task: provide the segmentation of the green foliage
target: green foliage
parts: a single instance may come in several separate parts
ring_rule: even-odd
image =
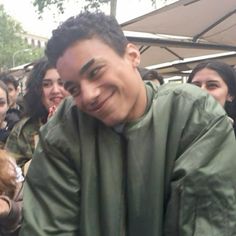
[[[94,1],[89,0],[85,0],[86,4],[87,3],[84,8],[84,10],[89,11],[91,11],[95,10],[95,11],[99,10],[102,4],[109,3],[112,1],[110,0],[92,0]]]
[[[116,15],[116,8],[117,2],[118,0],[79,0],[81,1],[77,0],[33,0],[33,4],[34,6],[37,10],[39,17],[40,18],[42,18],[42,15],[45,10],[46,9],[51,7],[54,6],[59,14],[63,14],[65,10],[66,6],[68,2],[73,1],[74,3],[85,2],[85,4],[82,10],[83,11],[98,11],[104,3],[105,4],[109,4],[110,2],[111,9],[110,13],[113,15]],[[143,1],[148,1],[152,3],[153,7],[155,7],[157,2],[158,1],[162,1],[164,2],[168,0],[145,0]]]
[[[59,12],[63,14],[64,13],[64,9],[65,9],[64,5],[66,1],[64,0],[34,0],[33,3],[34,6],[36,7],[39,14],[40,16],[44,11],[45,9],[49,7],[55,5]]]
[[[65,10],[66,4],[71,0],[33,0],[33,4],[36,8],[40,18],[42,15],[42,14],[46,8],[50,8],[51,6],[55,6],[59,14],[63,14]],[[101,7],[101,5],[110,3],[112,6],[112,3],[116,5],[117,1],[118,0],[84,0],[85,4],[86,3],[82,10],[83,11],[98,11]],[[154,6],[158,0],[149,0],[152,4]],[[72,2],[79,3],[79,0],[72,0],[74,1]]]
[[[67,3],[71,0],[33,0],[33,4],[36,8],[40,18],[42,15],[42,14],[46,8],[50,8],[51,6],[55,6],[59,14],[63,14],[65,10],[66,3]],[[86,4],[85,5],[83,9],[80,10],[92,11],[96,11],[100,8],[102,4],[109,3],[114,0],[84,0]],[[73,0],[74,3],[79,3],[79,0]]]
[[[0,7],[0,71],[6,70],[13,67],[13,59],[15,62],[16,66],[30,62],[35,59],[43,55],[43,53],[42,49],[35,49],[29,46],[21,37],[22,34],[24,34],[24,30],[22,29],[21,25],[6,13],[3,6],[1,4]],[[15,54],[14,60],[13,58],[14,53]],[[30,50],[25,50],[25,49],[29,49]]]

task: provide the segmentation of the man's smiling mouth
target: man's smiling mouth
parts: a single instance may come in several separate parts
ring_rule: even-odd
[[[91,109],[90,107],[89,112],[98,112],[102,110],[104,106],[114,94],[114,90],[110,95],[100,102],[98,103],[93,104],[95,105],[91,105]]]

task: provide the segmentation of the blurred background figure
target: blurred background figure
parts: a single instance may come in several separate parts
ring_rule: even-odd
[[[2,80],[6,85],[8,89],[9,97],[9,106],[10,110],[12,108],[19,110],[23,109],[22,108],[18,103],[17,105],[17,98],[19,93],[18,82],[13,76],[5,73],[4,73],[0,75],[0,80]]]
[[[21,221],[22,195],[22,188],[24,179],[21,172],[21,168],[17,167],[13,159],[9,155],[6,151],[0,149],[0,208],[0,236],[17,236],[20,226]]]
[[[162,76],[155,70],[151,70],[144,68],[140,68],[139,66],[138,70],[141,76],[144,81],[151,81],[157,84],[157,85],[161,85],[164,84],[164,80]]]
[[[8,92],[7,86],[1,81],[0,82],[0,148],[3,149],[8,136],[10,132],[10,128],[9,127],[7,119],[6,121],[6,116],[9,105],[9,101]]]
[[[4,73],[0,75],[0,79],[3,83],[4,82],[8,89],[9,101],[9,107],[7,113],[7,117],[9,128],[12,129],[15,124],[15,123],[19,121],[23,111],[23,105],[18,104],[17,101],[19,93],[18,82],[13,76],[5,73]]]
[[[24,96],[24,102],[25,108],[24,117],[16,124],[9,137],[6,145],[6,149],[12,153],[16,159],[19,166],[22,167],[28,162],[24,171],[25,174],[29,164],[38,141],[38,132],[40,127],[47,122],[49,116],[51,116],[63,99],[68,95],[67,91],[63,88],[63,82],[60,77],[56,69],[50,64],[46,58],[42,58],[35,64],[27,80],[26,85],[26,92]]]
[[[236,117],[236,73],[232,67],[222,62],[214,61],[207,61],[199,64],[193,69],[188,78],[187,82],[195,85],[203,89],[213,96],[224,108],[230,119],[233,124],[235,133],[236,135],[236,127],[235,129]]]

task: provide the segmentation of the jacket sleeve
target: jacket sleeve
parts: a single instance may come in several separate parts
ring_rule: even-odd
[[[27,174],[24,190],[24,196],[23,215],[24,219],[20,235],[23,236],[29,235],[40,236],[54,235],[61,236],[78,236],[79,222],[79,193],[80,189],[78,172],[70,157],[70,151],[66,147],[70,141],[66,139],[66,143],[50,143],[50,148],[48,148],[45,139],[40,139]],[[34,207],[34,211],[30,210]]]
[[[2,199],[6,201],[8,203],[9,207],[9,212],[4,214],[5,215],[0,215],[0,223],[1,235],[11,236],[15,236],[18,235],[21,224],[22,216],[22,199],[23,201],[22,195],[23,183],[19,183],[16,194],[14,199],[10,199],[9,197],[5,196],[0,196],[0,199]]]
[[[8,137],[5,147],[6,150],[11,153],[12,157],[13,156],[17,163],[17,165],[23,168],[24,164],[32,158],[33,148],[33,141],[34,141],[30,132],[26,133],[25,133],[23,128],[22,127],[22,123],[21,121],[15,125],[10,134]]]
[[[175,161],[170,186],[170,191],[165,219],[165,236],[187,236],[191,235],[198,236],[207,236],[236,235],[236,170],[236,146],[234,134],[231,125],[228,121],[227,116],[217,112],[218,107],[209,100],[205,107],[195,109],[191,115],[188,121],[182,136],[182,143],[180,146],[180,155]]]

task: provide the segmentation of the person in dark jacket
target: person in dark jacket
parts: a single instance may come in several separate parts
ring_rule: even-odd
[[[187,82],[195,85],[201,88],[206,91],[210,94],[223,106],[229,117],[229,118],[233,125],[235,132],[236,136],[236,73],[234,69],[229,65],[223,62],[217,61],[211,60],[213,61],[205,61],[199,64],[193,69],[188,78]]]
[[[236,184],[236,149],[234,133],[223,108],[207,93],[195,86],[187,84],[166,84],[158,87],[152,82],[144,83],[139,73],[140,55],[138,48],[133,44],[128,42],[115,18],[99,13],[84,12],[65,21],[53,33],[47,44],[46,53],[49,59],[55,66],[64,82],[64,87],[72,94],[60,106],[57,111],[45,125],[41,127],[39,134],[40,138],[27,174],[24,189],[23,217],[24,218],[20,235],[25,236],[31,235],[36,236],[48,235],[67,236],[118,236],[122,235],[137,236],[197,236],[234,235],[236,227],[236,196],[234,191]]]

